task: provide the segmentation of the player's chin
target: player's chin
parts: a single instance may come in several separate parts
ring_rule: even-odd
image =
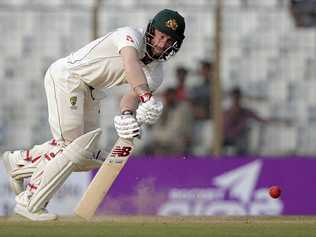
[[[160,58],[162,56],[163,52],[164,51],[154,51],[154,54],[153,54],[155,58]]]

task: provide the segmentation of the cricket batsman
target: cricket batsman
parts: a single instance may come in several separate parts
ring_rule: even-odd
[[[46,207],[52,197],[73,171],[84,171],[99,167],[102,163],[102,156],[97,150],[97,141],[102,131],[98,128],[100,89],[107,89],[124,84],[129,84],[130,88],[120,101],[120,108],[121,114],[114,117],[114,125],[119,137],[128,139],[140,136],[141,124],[154,124],[160,117],[163,107],[162,103],[152,94],[163,82],[162,64],[178,52],[184,39],[185,19],[177,12],[166,8],[157,13],[147,26],[146,30],[130,27],[119,28],[91,42],[82,48],[66,57],[56,61],[47,70],[44,81],[48,105],[49,123],[53,138],[52,140],[27,150],[7,151],[1,156],[8,174],[11,186],[17,195],[16,199],[15,213],[35,221],[55,220],[57,216],[47,211]],[[24,178],[30,178],[28,184],[24,186]]]

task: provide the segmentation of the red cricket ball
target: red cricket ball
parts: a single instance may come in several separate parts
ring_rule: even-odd
[[[280,187],[277,186],[273,186],[269,188],[269,193],[271,197],[275,199],[280,197],[281,193],[282,192]]]

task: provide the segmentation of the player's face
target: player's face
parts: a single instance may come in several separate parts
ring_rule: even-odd
[[[159,56],[167,49],[175,43],[175,40],[168,35],[159,31],[160,30],[155,29],[154,32],[154,36],[151,40],[151,43],[153,47],[153,54],[157,56]]]

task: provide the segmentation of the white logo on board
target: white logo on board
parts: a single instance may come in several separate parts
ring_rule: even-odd
[[[268,194],[268,188],[264,187],[256,188],[257,181],[259,177],[262,166],[262,161],[258,160],[224,173],[221,175],[213,178],[211,187],[209,188],[171,189],[168,196],[168,200],[159,208],[158,215],[188,215],[192,216],[207,215],[278,215],[282,213],[283,205],[281,199],[272,199]]]

